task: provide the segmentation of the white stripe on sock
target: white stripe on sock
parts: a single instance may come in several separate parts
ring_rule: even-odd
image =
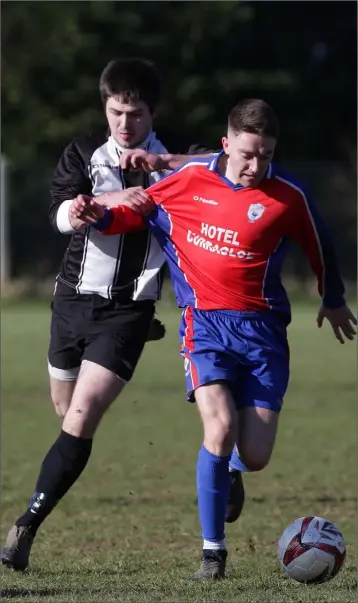
[[[203,549],[214,550],[226,550],[226,544],[225,539],[218,541],[211,541],[203,539]]]

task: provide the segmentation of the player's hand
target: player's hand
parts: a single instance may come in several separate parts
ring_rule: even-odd
[[[148,194],[143,187],[140,186],[136,187],[132,187],[121,191],[117,191],[106,193],[97,197],[96,198],[96,202],[104,207],[112,208],[121,205],[126,205],[136,212],[144,215],[150,211],[153,203]]]
[[[94,198],[87,195],[80,194],[73,200],[69,210],[69,218],[72,225],[72,221],[81,221],[85,225],[91,224],[97,221],[104,216],[105,208],[97,203]]]
[[[329,321],[336,337],[341,344],[345,343],[343,335],[349,340],[353,340],[356,332],[352,325],[357,325],[357,319],[346,305],[342,306],[342,307],[334,309],[322,306],[318,313],[317,320],[317,324],[319,328],[321,327],[325,318]]]
[[[121,168],[125,170],[132,168],[140,169],[147,172],[159,171],[165,169],[165,164],[162,158],[159,154],[152,153],[142,149],[132,149],[122,153],[120,159],[120,164]]]
[[[90,197],[87,195],[80,195],[75,198],[70,206],[68,215],[71,226],[76,230],[80,230],[86,227],[87,223],[83,219],[82,213],[83,215],[82,203],[79,203],[78,201],[80,197],[83,198],[83,203],[89,203]]]
[[[166,332],[166,328],[164,324],[158,319],[155,316],[152,320],[146,340],[147,342],[152,341],[156,341],[161,339],[165,336]]]

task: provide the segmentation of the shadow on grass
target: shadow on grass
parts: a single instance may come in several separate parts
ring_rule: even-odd
[[[67,594],[84,594],[90,591],[91,594],[98,594],[107,591],[107,587],[91,587],[90,589],[76,586],[65,586],[61,588],[29,588],[31,589],[23,588],[8,588],[0,589],[0,600],[3,599],[7,600],[13,598],[21,598],[28,599],[31,597],[43,597],[45,601],[50,596],[63,596]]]
[[[0,599],[5,598],[9,599],[12,598],[18,598],[25,597],[23,598],[34,597],[46,597],[63,594],[63,589],[34,589],[12,588],[6,588],[4,589],[0,589]]]
[[[310,497],[309,495],[304,497],[305,502],[306,501],[324,503],[357,503],[357,497],[336,496],[324,495]],[[251,500],[252,502],[260,504],[277,501],[283,503],[296,502],[300,501],[303,497],[296,495],[280,495],[279,497],[271,496],[273,497],[266,496],[252,497]]]
[[[116,568],[112,569],[93,569],[89,568],[67,569],[59,571],[49,570],[33,570],[32,574],[36,574],[37,577],[53,576],[66,575],[74,576],[78,575],[79,576],[93,576],[91,575],[100,576],[111,576],[120,574],[120,569]]]
[[[274,494],[271,496],[255,496],[251,497],[251,502],[258,504],[265,504],[268,502],[274,502],[287,503],[298,502],[304,499],[305,501],[323,503],[356,503],[358,498],[354,496],[326,495],[310,496],[308,495],[302,496],[295,494],[282,494],[280,493],[279,497]],[[132,497],[132,493],[130,491],[128,497],[119,496],[109,497],[98,497],[96,500],[98,504],[103,505],[116,507],[127,507],[133,505],[139,505],[143,503],[149,505],[158,506],[158,501],[157,494],[142,496],[138,496]],[[163,493],[163,501],[172,500],[174,496],[168,491]],[[192,504],[197,505],[197,500],[195,497]]]

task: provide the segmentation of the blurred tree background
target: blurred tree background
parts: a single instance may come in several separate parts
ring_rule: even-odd
[[[180,151],[193,142],[218,146],[225,128],[227,111],[242,97],[260,97],[272,104],[281,119],[281,136],[276,158],[309,184],[324,215],[330,220],[344,276],[356,279],[356,215],[357,5],[355,1],[309,2],[238,2],[224,1],[170,2],[104,2],[96,1],[48,2],[3,0],[2,6],[2,153],[8,162],[12,277],[36,271],[36,278],[55,273],[68,238],[52,233],[47,220],[48,190],[52,172],[65,145],[73,138],[105,123],[97,86],[100,73],[109,60],[116,57],[144,56],[155,62],[163,78],[164,96],[155,129],[170,151]],[[294,276],[305,278],[308,269],[300,256],[292,254],[289,267]]]

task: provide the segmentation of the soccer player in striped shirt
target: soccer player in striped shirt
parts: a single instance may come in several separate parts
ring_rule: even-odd
[[[99,131],[88,133],[73,140],[62,153],[54,174],[51,187],[50,221],[55,231],[71,236],[57,278],[52,304],[51,332],[48,356],[51,396],[56,412],[62,419],[60,433],[45,457],[28,507],[11,528],[0,556],[0,562],[16,570],[26,570],[32,545],[40,526],[59,501],[80,477],[90,457],[96,430],[105,412],[132,377],[146,341],[163,338],[165,331],[164,325],[154,318],[155,303],[160,295],[162,280],[161,271],[165,258],[155,238],[148,229],[136,233],[104,238],[69,212],[77,194],[91,194],[106,206],[147,201],[148,196],[144,189],[164,176],[163,172],[124,169],[123,157],[133,146],[152,152],[165,154],[166,166],[170,169],[171,157],[153,130],[154,114],[160,100],[160,79],[154,65],[140,59],[111,60],[102,72],[99,86],[107,123]]]

